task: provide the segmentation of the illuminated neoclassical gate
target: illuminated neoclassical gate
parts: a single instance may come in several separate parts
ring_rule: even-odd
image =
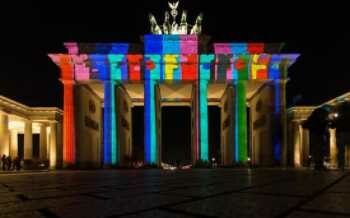
[[[276,125],[273,142],[275,159],[284,161],[286,149],[285,85],[287,77],[287,69],[296,59],[298,55],[294,54],[273,54],[278,51],[275,44],[249,43],[220,43],[214,44],[214,54],[199,54],[199,47],[200,37],[195,35],[144,35],[144,54],[133,52],[130,44],[119,43],[101,44],[89,44],[65,43],[69,54],[50,54],[51,59],[61,68],[61,80],[64,86],[64,163],[69,164],[76,164],[76,152],[74,110],[74,82],[97,80],[104,82],[104,103],[103,162],[107,165],[116,165],[119,161],[116,116],[116,100],[115,89],[117,85],[126,82],[144,82],[145,140],[145,161],[150,164],[158,164],[159,159],[157,134],[155,89],[156,85],[165,81],[185,81],[192,82],[194,87],[194,93],[193,97],[195,114],[193,149],[195,160],[208,161],[208,111],[207,90],[209,82],[224,82],[235,89],[233,101],[235,114],[234,142],[234,160],[238,162],[245,162],[247,157],[246,82],[250,80],[267,80],[274,81],[275,91],[275,103],[274,116],[276,120]]]
[[[287,150],[286,145],[286,110],[285,87],[288,67],[296,60],[298,54],[279,54],[280,44],[246,43],[214,43],[213,49],[207,46],[207,37],[201,35],[202,13],[197,18],[194,25],[187,25],[187,11],[182,12],[180,24],[176,23],[178,3],[169,3],[171,12],[166,11],[163,26],[159,26],[154,16],[150,14],[150,25],[152,34],[143,36],[143,45],[137,45],[129,43],[64,43],[69,52],[65,54],[50,54],[49,57],[61,68],[61,80],[64,87],[63,152],[65,165],[73,165],[80,161],[77,152],[77,146],[81,149],[83,145],[77,145],[77,133],[76,105],[75,84],[96,81],[102,82],[104,87],[103,137],[103,165],[115,165],[120,164],[121,157],[119,140],[120,132],[116,120],[118,121],[116,87],[125,83],[142,82],[144,86],[145,160],[147,164],[159,164],[160,155],[158,113],[159,109],[158,90],[157,85],[164,82],[180,81],[192,83],[192,113],[194,114],[192,148],[193,162],[200,160],[208,162],[208,85],[212,83],[225,83],[229,90],[233,90],[229,95],[230,108],[228,119],[222,123],[225,127],[229,122],[232,127],[225,133],[233,139],[225,147],[223,164],[231,164],[235,162],[246,162],[248,158],[247,145],[247,133],[246,98],[248,81],[268,81],[273,84],[274,94],[272,117],[274,121],[272,142],[273,146],[273,159],[277,162],[285,163]],[[260,125],[261,121],[256,120],[254,127]],[[214,50],[214,53],[208,53],[209,50]],[[170,14],[173,20],[170,24]]]

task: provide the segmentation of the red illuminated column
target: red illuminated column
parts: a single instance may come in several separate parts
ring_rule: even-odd
[[[74,104],[74,81],[72,80],[62,80],[63,85],[64,89],[64,104],[63,108],[64,112],[63,119],[63,158],[64,166],[70,166],[75,164],[76,162],[76,158],[75,154],[76,150],[75,137],[75,127]]]
[[[74,70],[74,61],[71,55],[61,54],[49,54],[49,56],[56,65],[60,67],[61,73],[60,79],[63,85],[64,96],[64,100],[63,111],[64,109],[63,118],[63,163],[64,167],[68,167],[74,165],[76,162],[76,154],[75,131],[75,127],[74,104],[74,85],[75,81]],[[60,151],[56,153],[61,153]],[[50,158],[51,160],[51,153]]]

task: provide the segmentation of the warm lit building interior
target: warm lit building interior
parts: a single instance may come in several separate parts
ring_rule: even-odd
[[[54,168],[59,167],[62,163],[62,128],[61,124],[62,120],[62,110],[52,107],[30,107],[10,99],[0,95],[0,154],[3,155],[10,156],[12,159],[18,156],[25,162],[25,166],[32,168],[38,167],[33,164],[43,164],[47,167]]]

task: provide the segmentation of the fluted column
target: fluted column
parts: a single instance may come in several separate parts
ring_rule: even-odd
[[[336,135],[336,129],[331,129],[331,128],[329,129],[330,139],[329,143],[330,149],[329,148],[330,155],[329,153],[330,159],[330,165],[335,168],[336,166],[337,168],[337,152]]]
[[[33,150],[32,137],[32,121],[28,120],[25,121],[24,134],[24,160],[31,160],[33,155]]]
[[[273,138],[274,150],[274,159],[276,163],[280,163],[281,165],[286,166],[287,164],[287,124],[286,101],[286,79],[275,79],[275,102],[274,121],[275,121]]]
[[[57,165],[58,146],[57,145],[57,134],[56,136],[57,130],[57,124],[52,122],[52,123],[49,124],[50,128],[49,139],[49,161],[50,169],[55,169]]]
[[[144,91],[145,89],[144,96],[144,108],[145,130],[145,159],[146,163],[151,164],[157,164],[158,162],[158,147],[157,140],[156,107],[156,97],[155,92],[156,82],[155,80],[151,78],[147,78],[144,82]]]
[[[18,156],[18,134],[17,130],[11,130],[10,133],[10,156],[14,158],[14,157]]]
[[[46,124],[42,123],[40,126],[40,151],[39,149],[40,159],[43,160],[47,160],[47,137],[46,128]]]
[[[214,55],[200,55],[200,67],[197,87],[198,91],[196,96],[198,101],[197,106],[198,104],[197,110],[198,110],[196,118],[197,120],[197,124],[199,129],[198,134],[199,132],[199,156],[200,160],[205,161],[209,161],[209,156],[208,123],[208,87],[209,81],[211,77],[211,67],[214,60]]]
[[[209,143],[208,136],[208,98],[208,80],[200,80],[199,85],[199,108],[198,106],[199,113],[198,111],[199,117],[199,135],[200,141],[199,139],[200,145],[200,159],[204,161],[208,161],[209,159],[209,146],[208,141]]]
[[[64,104],[63,108],[64,112],[63,119],[63,161],[65,166],[67,166],[72,165],[76,163],[76,158],[75,154],[76,150],[75,131],[75,126],[74,103],[74,81],[72,80],[62,80],[63,85],[64,89]]]
[[[248,131],[247,124],[246,91],[246,81],[244,80],[237,80],[235,83],[235,95],[234,99],[235,103],[235,129],[234,127],[235,135],[235,160],[238,162],[243,162],[247,161],[247,153],[248,155],[247,144]]]
[[[74,85],[75,81],[74,68],[74,62],[70,54],[50,54],[49,57],[60,67],[61,71],[61,75],[60,79],[63,85],[64,96],[63,103],[63,108],[64,112],[63,117],[63,164],[65,167],[73,165],[76,163],[76,151],[75,126],[74,103]]]
[[[116,86],[115,81],[105,80],[104,83],[104,118],[103,116],[104,122],[104,165],[108,166],[109,165],[116,165],[119,161],[119,152],[117,136],[117,123],[116,104],[115,106],[116,98]]]
[[[9,137],[8,120],[8,115],[4,113],[0,112],[0,154],[1,156],[4,155],[2,154],[9,155]]]
[[[301,160],[302,148],[302,144],[303,144],[302,140],[302,136],[303,132],[302,127],[299,122],[293,122],[292,126],[293,134],[293,143],[294,147],[293,160],[293,164],[295,167],[299,167],[301,166],[302,158]]]

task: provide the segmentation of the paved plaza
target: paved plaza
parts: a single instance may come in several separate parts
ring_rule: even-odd
[[[258,169],[254,170],[240,169],[200,169],[185,171],[162,171],[153,169],[151,170],[115,170],[81,171],[28,172],[17,174],[0,174],[0,217],[14,217],[18,218],[41,217],[166,217],[296,217],[350,217],[350,175],[339,171],[317,172],[306,170]]]

